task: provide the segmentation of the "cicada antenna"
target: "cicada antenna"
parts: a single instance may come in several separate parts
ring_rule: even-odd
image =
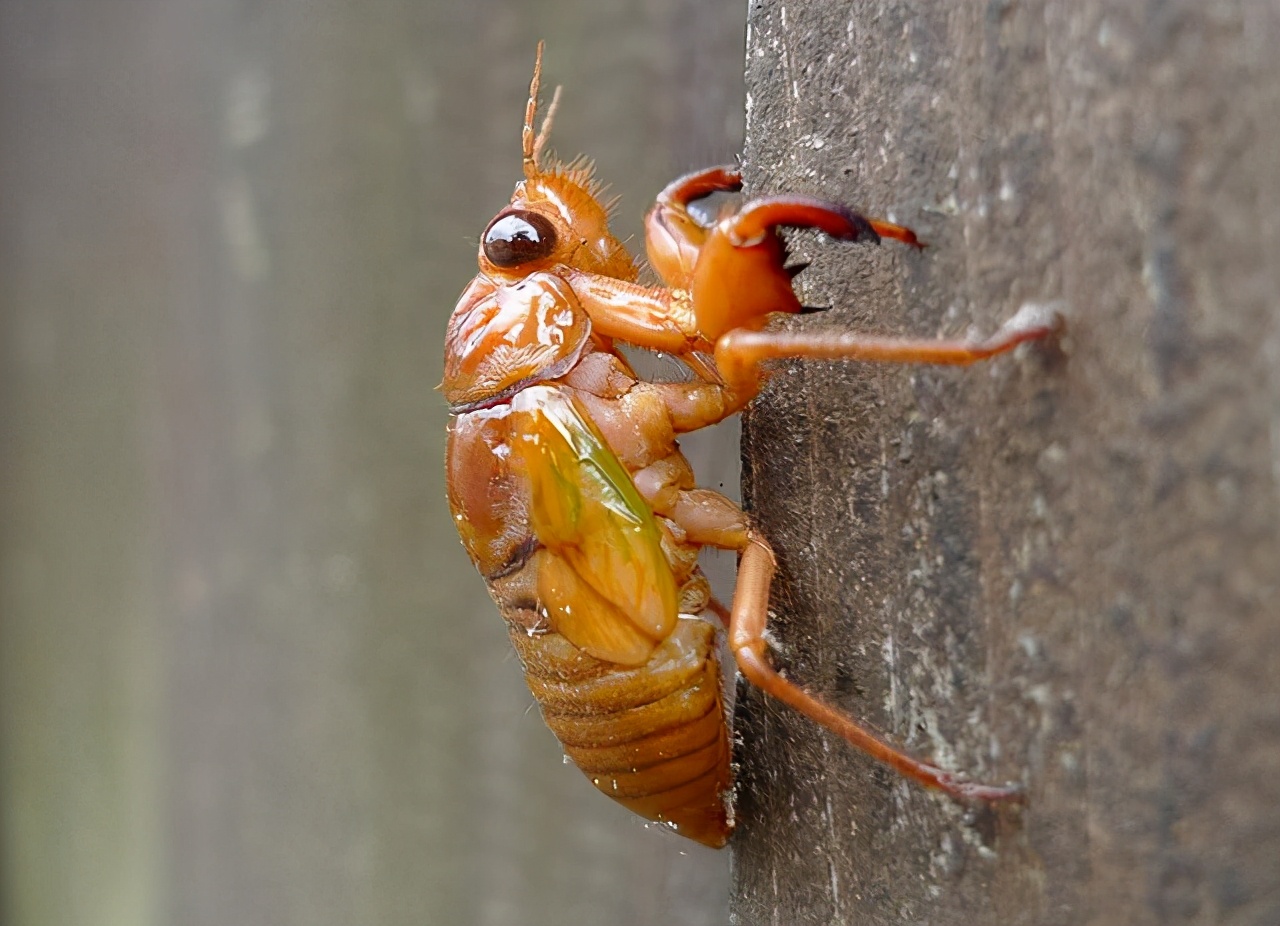
[[[534,71],[530,87],[522,133],[523,172],[527,179],[533,179],[540,173],[539,160],[548,139],[554,116],[559,104],[562,88],[557,86],[539,131],[535,134],[534,128],[537,110],[537,100],[540,87],[542,61],[544,42],[540,40],[537,47]]]

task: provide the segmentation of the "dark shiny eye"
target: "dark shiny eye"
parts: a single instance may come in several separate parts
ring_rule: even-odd
[[[556,234],[551,222],[539,214],[528,211],[513,211],[497,217],[486,230],[483,240],[483,252],[490,262],[501,268],[510,268],[547,257],[555,248]]]

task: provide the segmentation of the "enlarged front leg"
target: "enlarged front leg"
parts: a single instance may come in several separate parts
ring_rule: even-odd
[[[826,331],[779,332],[762,330],[772,313],[796,313],[802,309],[784,264],[786,254],[777,230],[781,228],[813,228],[839,240],[879,242],[882,235],[920,248],[924,246],[910,229],[860,215],[844,207],[803,196],[778,196],[752,201],[736,213],[720,220],[702,244],[691,286],[693,310],[699,334],[715,342],[714,359],[722,381],[734,395],[751,398],[759,391],[763,374],[761,364],[770,359],[791,358],[964,365],[1009,351],[1022,342],[1046,338],[1060,329],[1063,321],[1055,312],[1038,306],[1022,310],[995,335],[987,340],[937,340],[896,338]]]
[[[839,240],[880,242],[880,230],[904,241],[919,246],[916,236],[908,229],[861,215],[844,206],[801,195],[771,196],[746,203],[738,212],[720,219],[703,242],[690,286],[697,327],[702,335],[714,342],[731,330],[742,328],[753,330],[761,328],[772,313],[798,313],[803,309],[792,287],[792,273],[786,268],[786,249],[778,230],[784,228],[815,229]]]
[[[680,177],[664,188],[645,217],[646,252],[651,266],[668,286],[679,289],[689,289],[699,253],[712,227],[700,222],[687,209],[690,203],[718,192],[736,192],[742,189],[741,176],[735,167],[718,166]]]
[[[569,285],[590,320],[595,333],[654,351],[680,353],[688,349],[698,338],[688,301],[675,299],[671,291],[660,287],[648,287],[632,282],[598,274],[563,268],[558,273]]]
[[[698,332],[687,291],[647,286],[607,276],[563,268],[560,273],[572,289],[580,304],[591,320],[593,329],[597,334],[653,351],[672,354],[684,362],[705,382],[719,382],[719,375],[711,364],[709,356],[715,345]]]
[[[662,190],[645,218],[646,250],[651,266],[668,285],[674,288],[690,287],[701,248],[716,227],[698,221],[688,209],[691,203],[716,193],[732,193],[742,190],[741,174],[734,166],[718,166],[681,176]],[[765,220],[763,225],[822,228],[837,237],[846,237],[844,219],[850,215],[863,222],[877,235],[896,239],[917,247],[924,247],[910,229],[876,218],[859,216],[844,207],[804,197],[773,197],[751,203],[732,220],[737,224]],[[807,214],[793,209],[789,215],[779,211],[789,203],[802,203],[809,208]],[[815,208],[832,214],[834,222],[815,216]],[[771,212],[779,217],[771,223],[766,218]]]
[[[562,273],[593,322],[594,329],[602,335],[652,350],[684,356],[699,351],[710,352],[716,337],[704,337],[696,322],[690,290],[696,263],[712,228],[697,221],[687,209],[691,202],[717,192],[739,191],[742,179],[734,167],[718,166],[677,178],[660,193],[645,219],[646,248],[651,266],[668,287],[647,287],[630,281],[564,268]],[[715,381],[715,374],[703,377]]]
[[[681,356],[708,381],[724,381],[724,376],[702,371],[703,361],[690,355],[709,350],[723,335],[736,329],[759,330],[773,312],[796,313],[803,310],[791,286],[795,270],[786,266],[786,249],[777,229],[811,227],[839,240],[879,242],[885,236],[921,248],[925,247],[911,229],[876,218],[864,216],[840,205],[801,195],[772,196],[752,201],[709,226],[697,220],[689,210],[690,203],[718,192],[739,192],[742,179],[735,167],[719,166],[680,177],[663,189],[646,218],[646,248],[651,266],[671,289],[645,291],[630,309],[642,311],[644,317],[638,320],[618,310],[619,299],[614,294],[598,300],[591,313],[618,322],[615,337],[655,349],[679,353],[665,332],[656,332],[652,320],[662,315],[690,336],[688,348]],[[758,377],[738,376],[729,381],[742,405],[758,391]],[[659,308],[645,308],[645,296],[664,304]],[[601,289],[617,288],[606,282]]]

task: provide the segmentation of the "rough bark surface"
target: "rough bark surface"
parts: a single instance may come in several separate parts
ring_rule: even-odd
[[[1061,301],[1071,325],[1059,351],[1029,350],[966,370],[787,364],[747,419],[744,459],[750,508],[778,549],[777,658],[792,676],[941,765],[1027,788],[1024,810],[968,809],[903,782],[798,717],[748,692],[739,706],[743,751],[733,900],[736,923],[1267,924],[1280,923],[1280,667],[1279,324],[1280,6],[1257,2],[1046,0],[758,2],[749,13],[746,175],[751,193],[800,189],[914,226],[930,248],[850,247],[796,235],[805,303],[835,308],[797,323],[927,336],[990,332],[1027,301]]]

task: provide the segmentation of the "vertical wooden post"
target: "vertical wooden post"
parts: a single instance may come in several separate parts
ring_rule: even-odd
[[[1025,302],[1061,301],[1071,324],[1060,353],[1031,350],[966,370],[787,364],[748,417],[744,453],[750,509],[780,553],[776,659],[796,678],[938,763],[994,781],[1022,780],[1029,799],[1024,811],[993,813],[920,792],[755,693],[741,701],[742,785],[734,867],[736,923],[1158,924],[1280,922],[1280,494],[1280,260],[1280,54],[1280,9],[1274,3],[1169,1],[1118,5],[1089,0],[756,1],[749,15],[746,176],[752,193],[794,189],[846,202],[916,228],[929,249],[846,247],[816,237],[795,238],[805,302],[834,308],[799,323],[918,335],[991,332]]]

